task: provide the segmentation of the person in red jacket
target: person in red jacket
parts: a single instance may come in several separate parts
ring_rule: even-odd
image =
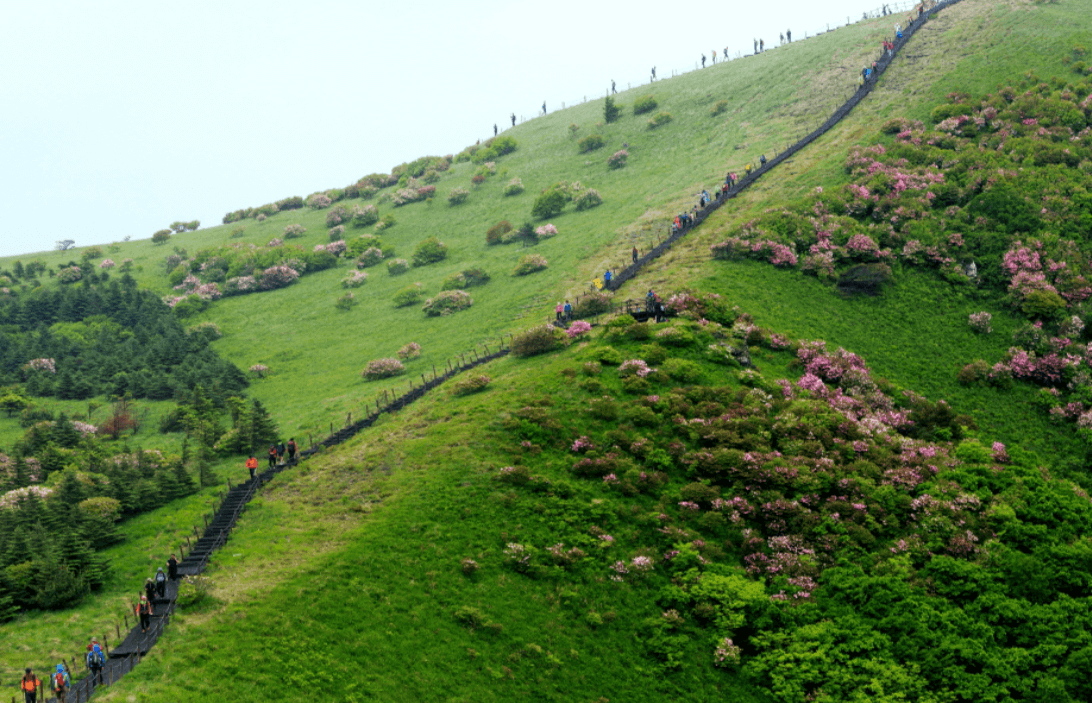
[[[256,472],[257,467],[258,469],[258,462],[255,456],[251,455],[246,462],[246,467],[249,471],[250,477],[251,479],[255,478]]]

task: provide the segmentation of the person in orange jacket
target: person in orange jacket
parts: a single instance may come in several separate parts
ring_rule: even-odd
[[[21,690],[23,691],[25,703],[36,703],[37,691],[42,685],[40,681],[34,674],[31,668],[27,667],[21,682]]]
[[[255,456],[251,455],[247,460],[245,465],[249,471],[251,479],[255,478],[256,472],[257,467],[258,469],[258,462]]]
[[[140,622],[141,629],[142,633],[146,633],[150,625],[150,619],[153,613],[153,606],[146,596],[142,594],[139,602],[135,608],[135,612]]]

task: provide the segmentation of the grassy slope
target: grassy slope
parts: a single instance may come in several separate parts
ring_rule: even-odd
[[[487,499],[491,493],[476,470],[486,463],[501,460],[487,427],[502,404],[473,399],[449,405],[432,398],[406,414],[383,423],[348,448],[314,463],[311,471],[283,478],[247,518],[250,526],[239,531],[231,550],[217,560],[220,608],[187,616],[171,632],[166,647],[105,700],[159,700],[165,695],[177,698],[182,686],[201,688],[212,699],[214,681],[241,651],[263,681],[288,684],[286,699],[303,698],[308,679],[302,671],[285,671],[262,663],[258,654],[269,651],[267,623],[287,648],[316,643],[332,653],[315,664],[324,681],[357,656],[364,660],[364,680],[353,697],[460,699],[461,690],[496,691],[497,698],[548,688],[560,679],[578,700],[612,693],[625,699],[656,688],[650,677],[640,671],[641,653],[622,637],[599,638],[573,617],[550,618],[550,588],[535,582],[509,583],[501,572],[484,569],[477,581],[464,581],[454,565],[459,558],[498,550],[496,532],[504,529],[503,518]],[[714,285],[723,285],[723,269],[706,262],[705,246],[751,213],[822,183],[836,181],[846,146],[871,138],[880,118],[902,111],[921,118],[942,93],[968,79],[987,89],[1000,80],[1000,68],[986,77],[971,71],[970,38],[1003,34],[1025,49],[1050,45],[1041,39],[1072,39],[1074,12],[1087,10],[1086,4],[1010,9],[969,0],[953,10],[951,31],[929,38],[935,52],[920,58],[929,75],[902,67],[883,79],[901,91],[882,104],[880,90],[844,125],[739,201],[739,214],[722,213],[722,231],[703,233],[692,249],[682,249],[648,278],[658,285],[715,277]],[[770,326],[806,336],[823,336],[864,353],[874,367],[904,385],[946,387],[941,376],[900,378],[884,365],[902,366],[893,359],[913,357],[905,339],[894,345],[885,335],[854,335],[853,330],[868,329],[879,313],[865,308],[826,326],[801,306],[822,298],[831,316],[843,308],[809,279],[791,280],[770,268],[734,269],[730,284],[741,304]],[[237,300],[241,311],[229,314],[226,302],[218,305],[212,318],[240,325],[221,346],[242,364],[266,359],[241,353],[273,344],[286,330],[291,313],[315,304],[319,289],[332,300],[339,274],[327,273],[328,285],[307,291],[306,280],[290,292],[302,294],[295,309],[270,308],[280,326],[261,334],[234,334],[247,330],[247,306],[261,302],[262,295]],[[684,164],[688,179],[681,185],[666,172],[652,178],[634,217],[605,223],[622,247],[641,229],[640,213],[649,208],[672,212],[693,188],[718,177],[721,167],[686,162],[700,147],[665,161]],[[553,118],[553,138],[565,145],[558,135],[579,109],[528,123],[519,153],[500,163],[510,171],[482,187],[499,188],[505,178],[520,174],[531,191],[553,180],[578,178],[602,191],[608,204],[586,215],[567,214],[557,220],[565,238],[567,222],[608,212],[613,201],[607,187],[573,168],[534,182],[512,164],[533,154],[530,127],[544,129]],[[509,360],[493,365],[506,373],[498,382],[512,404],[519,395],[542,394],[558,359],[519,364]],[[445,604],[476,602],[507,629],[499,643],[452,626]],[[1054,59],[1054,50],[1009,52],[1007,42],[987,51],[991,61],[1017,71],[1027,60],[1045,75]],[[600,264],[585,253],[573,259],[573,270],[535,280],[572,293]],[[262,398],[289,401],[300,383],[298,371],[311,363],[301,352],[299,360],[285,369],[279,383],[257,386]],[[557,670],[512,656],[528,642],[537,642],[566,662]],[[705,672],[689,683],[696,697],[706,697],[721,678]],[[417,205],[397,211],[401,222],[390,234],[394,242],[405,235]],[[316,401],[278,402],[277,407],[313,412]],[[406,692],[413,672],[436,685]],[[456,658],[457,653],[475,662],[467,647],[485,655],[476,668]],[[254,240],[272,236],[293,219],[271,219],[275,226]],[[498,209],[496,216],[517,220],[529,209],[529,198],[514,216]],[[333,338],[325,345],[331,358],[347,343]],[[147,248],[146,273],[164,251]],[[341,601],[352,606],[346,611],[366,613],[365,617],[341,617]],[[553,301],[541,295],[533,310],[542,314]],[[357,357],[341,359],[354,374],[362,363]],[[921,290],[913,279],[900,283],[900,291]],[[474,242],[495,216],[475,225]],[[227,231],[214,229],[185,236],[195,239]],[[610,689],[627,684],[631,676],[638,684],[632,691]],[[343,595],[346,601],[319,600],[319,594]],[[510,325],[515,313],[497,320],[498,329]],[[985,343],[960,336],[959,347]],[[932,342],[928,351],[934,355],[948,346]],[[680,111],[661,98],[680,125]],[[526,170],[549,165],[543,161],[527,161]],[[545,613],[525,607],[538,598]],[[322,379],[315,379],[315,398],[321,398]],[[463,183],[444,180],[438,192]],[[467,340],[482,339],[493,330],[485,329]],[[657,96],[677,81],[656,86]],[[478,325],[466,316],[460,329]],[[571,642],[577,656],[563,650]],[[586,118],[597,120],[598,106]],[[868,336],[884,341],[866,345]],[[310,234],[326,229],[317,223]],[[899,350],[885,359],[885,350]]]
[[[377,389],[405,385],[405,380],[366,384],[358,376],[367,360],[391,355],[407,341],[420,342],[424,354],[408,368],[414,376],[501,334],[546,318],[559,298],[577,295],[608,263],[622,260],[634,244],[644,249],[664,232],[670,215],[693,204],[696,192],[721,180],[726,169],[739,170],[762,153],[771,155],[813,127],[817,116],[827,116],[853,86],[853,72],[875,51],[888,23],[874,19],[768,52],[621,93],[622,120],[603,126],[601,99],[524,123],[506,132],[518,141],[520,150],[498,161],[498,173],[477,189],[470,187],[471,163],[457,164],[438,182],[435,202],[395,208],[381,203],[380,213],[393,212],[399,222],[383,238],[398,248],[396,256],[408,259],[418,241],[435,234],[451,246],[448,261],[391,278],[382,266],[371,269],[368,283],[356,293],[362,304],[347,314],[333,309],[347,266],[309,276],[286,290],[222,300],[200,318],[217,321],[226,335],[215,346],[244,369],[257,362],[271,366],[274,375],[255,384],[252,393],[274,410],[287,434],[320,433],[374,399]],[[604,205],[579,214],[571,208],[553,221],[562,233],[534,249],[550,260],[549,270],[516,280],[508,275],[525,251],[516,246],[486,247],[485,230],[503,218],[518,224],[528,219],[535,194],[559,180],[577,180],[602,192]],[[148,241],[125,243],[107,254],[116,261],[133,257],[138,280],[164,294],[170,292],[160,263],[174,245],[190,252],[235,241],[264,244],[295,222],[309,230],[298,242],[307,248],[326,241],[325,211],[279,213],[261,224],[248,219],[242,239],[230,239],[234,224],[175,236],[170,246],[157,248]],[[446,276],[469,267],[482,267],[494,277],[487,286],[470,290],[475,302],[473,309],[445,319],[426,318],[417,306],[396,310],[390,301],[395,291],[417,280],[434,294]],[[647,116],[632,115],[633,99],[651,92],[675,120],[654,132],[646,128]],[[580,155],[568,126],[578,124],[578,137],[599,132],[606,140],[606,148]],[[630,165],[616,172],[606,168],[607,156],[628,143]],[[468,203],[450,208],[445,197],[452,187],[468,187],[472,192]],[[500,193],[507,180],[521,176],[527,192],[507,199]],[[77,251],[41,255],[50,264],[80,258]],[[714,102],[728,99],[729,111],[715,118],[709,115]]]
[[[717,213],[704,226],[642,278],[620,292],[631,298],[650,286],[669,290],[699,282],[699,287],[717,290],[754,314],[758,323],[794,336],[823,339],[861,354],[880,375],[934,398],[947,398],[959,412],[973,414],[985,434],[1019,443],[1039,452],[1044,460],[1080,455],[1081,449],[1071,430],[1052,425],[1042,412],[1029,406],[1036,392],[1025,385],[1006,391],[960,387],[954,380],[960,367],[979,357],[996,362],[1008,347],[1016,322],[1000,301],[909,271],[900,271],[896,289],[882,298],[847,300],[812,278],[751,262],[711,262],[707,246],[724,239],[736,228],[769,207],[793,201],[819,185],[829,189],[847,182],[842,166],[850,146],[878,141],[880,123],[896,115],[926,120],[931,109],[954,89],[979,95],[1018,80],[1027,70],[1045,78],[1067,72],[1062,60],[1075,45],[1090,43],[1092,34],[1082,20],[1092,8],[1088,1],[1042,6],[1019,2],[989,3],[968,0],[939,15],[889,69],[872,95],[832,131]],[[985,339],[974,335],[966,323],[968,313],[989,310],[997,321],[994,334]]]

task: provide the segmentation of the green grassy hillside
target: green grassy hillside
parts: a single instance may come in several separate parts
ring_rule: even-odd
[[[773,686],[758,673],[713,667],[713,632],[684,610],[686,623],[662,629],[664,581],[612,581],[606,566],[615,556],[591,528],[612,532],[630,559],[658,514],[676,515],[689,470],[677,462],[664,494],[625,499],[597,482],[571,480],[567,444],[584,432],[627,446],[636,428],[626,419],[644,393],[626,388],[604,367],[601,387],[580,376],[595,347],[578,345],[556,355],[498,361],[482,369],[494,379],[486,393],[455,399],[443,389],[294,472],[283,475],[252,505],[231,544],[214,560],[212,598],[181,614],[148,660],[101,700],[304,700],[319,691],[342,700],[709,700],[804,700],[807,692]],[[520,145],[481,186],[471,187],[472,164],[457,163],[441,177],[434,202],[378,207],[398,220],[382,237],[404,259],[425,236],[436,235],[451,247],[448,260],[395,277],[374,266],[353,310],[334,309],[349,263],[304,277],[286,289],[219,300],[192,321],[214,320],[225,334],[215,347],[242,368],[261,362],[273,371],[249,390],[272,410],[288,434],[321,433],[387,388],[405,388],[406,379],[366,383],[359,378],[364,363],[416,340],[424,354],[407,365],[413,377],[476,345],[548,318],[557,300],[576,296],[607,265],[661,237],[670,215],[693,204],[695,193],[806,132],[842,100],[856,72],[890,28],[878,20],[621,94],[623,118],[603,126],[601,100],[568,109],[508,130]],[[876,375],[975,417],[984,444],[997,440],[1036,452],[1040,463],[1069,467],[1084,451],[1072,436],[1029,405],[1035,391],[1019,386],[1008,393],[956,384],[955,373],[969,358],[998,356],[1017,323],[997,300],[978,298],[909,272],[883,298],[847,300],[814,279],[754,262],[711,262],[707,248],[768,208],[799,200],[820,184],[831,189],[848,181],[843,165],[850,146],[875,142],[880,123],[896,115],[923,120],[948,92],[986,93],[1030,70],[1045,78],[1069,71],[1062,61],[1076,43],[1089,45],[1088,2],[1049,4],[964,0],[922,31],[870,97],[841,125],[739,197],[619,294],[622,298],[689,287],[718,293],[766,327],[794,338],[822,338],[862,355]],[[165,248],[142,242],[119,244],[112,259],[133,258],[141,284],[171,293],[161,261],[175,245],[190,253],[233,242],[263,245],[293,223],[305,225],[304,247],[327,242],[325,212],[302,210],[244,222],[243,237],[231,238],[234,224],[176,236]],[[500,219],[523,223],[539,190],[559,181],[579,181],[604,195],[601,207],[551,218],[561,234],[534,247],[551,268],[525,278],[508,275],[525,251],[517,244],[487,247],[484,231]],[[427,318],[417,306],[397,309],[390,300],[398,289],[417,280],[433,295],[447,275],[471,267],[484,268],[493,281],[470,291],[475,306],[449,317]],[[526,541],[544,552],[560,535],[589,553],[588,565],[525,574],[504,564],[506,544]],[[24,619],[0,630],[11,643],[28,642],[30,633],[48,627],[74,637],[120,599],[120,587],[83,611]],[[861,700],[981,700],[993,690],[930,698],[918,687],[923,677],[908,669],[883,680]],[[512,419],[529,406],[547,408],[562,421],[524,439],[546,453],[521,444]],[[735,370],[708,363],[698,348],[683,355],[699,366],[694,382],[745,390]],[[799,377],[790,354],[755,348],[755,362],[768,379]],[[674,120],[653,131],[630,109],[635,98],[652,93]],[[586,418],[587,408],[604,393],[621,399],[622,427]],[[145,535],[175,507],[130,526],[144,565],[160,542]],[[49,644],[19,644],[21,654],[36,661],[72,649],[52,633]],[[967,329],[967,313],[994,310],[996,335],[978,338]],[[501,466],[527,466],[547,481],[513,485],[498,478]],[[720,559],[739,559],[743,537],[714,531]],[[577,138],[601,133],[608,145],[590,154],[578,154]],[[629,165],[608,171],[606,157],[628,143]],[[445,195],[454,186],[471,189],[468,203],[449,207]],[[503,197],[502,186],[517,175],[527,188],[521,196]],[[198,513],[205,497],[188,500],[178,519]],[[650,391],[665,394],[684,381],[660,379]],[[644,344],[626,342],[626,358],[650,351]],[[47,263],[78,258],[78,253],[41,255]],[[911,567],[879,558],[888,575]],[[709,111],[723,98],[730,109],[714,118]],[[831,645],[802,637],[804,651]],[[772,629],[774,614],[749,613]],[[992,489],[985,480],[976,490],[987,503]],[[795,672],[809,669],[800,658],[784,665]],[[465,574],[463,559],[474,559],[482,568]],[[1025,468],[1037,463],[1025,453],[1015,461]]]

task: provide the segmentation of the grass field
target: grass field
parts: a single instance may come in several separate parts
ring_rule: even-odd
[[[442,391],[277,480],[250,508],[228,547],[213,560],[214,600],[179,617],[148,661],[100,700],[304,700],[318,690],[339,700],[708,700],[763,701],[740,679],[704,665],[708,643],[691,643],[684,673],[662,677],[633,635],[641,619],[652,614],[646,596],[591,579],[575,589],[546,580],[516,579],[495,565],[506,540],[566,521],[584,524],[613,518],[589,493],[581,515],[556,514],[513,499],[488,474],[513,460],[499,426],[509,410],[532,398],[573,393],[560,371],[581,359],[576,349],[555,356],[488,364],[495,391],[455,400]],[[601,100],[570,108],[510,129],[520,149],[498,161],[498,174],[471,188],[471,164],[457,164],[438,182],[435,202],[390,208],[399,223],[382,236],[405,259],[425,236],[436,235],[451,247],[448,260],[392,278],[376,266],[349,313],[333,308],[347,266],[303,277],[288,289],[221,300],[192,321],[214,320],[225,334],[215,348],[242,368],[264,362],[272,371],[250,389],[273,412],[286,435],[324,434],[387,388],[405,388],[406,378],[365,384],[359,376],[363,364],[416,340],[424,354],[407,365],[412,378],[477,345],[548,318],[557,300],[575,296],[607,265],[661,237],[670,215],[693,204],[696,193],[764,152],[770,156],[831,112],[888,29],[886,20],[864,22],[751,59],[736,61],[622,93],[622,121],[603,126]],[[792,201],[816,187],[844,183],[842,164],[849,146],[874,141],[881,121],[900,114],[921,119],[950,91],[986,92],[1030,69],[1044,77],[1066,70],[1060,61],[1074,43],[1089,44],[1088,1],[1051,4],[965,0],[930,24],[885,75],[878,90],[838,127],[720,210],[704,226],[619,293],[624,298],[689,286],[722,293],[766,326],[793,336],[824,339],[862,354],[877,375],[973,415],[982,436],[1035,450],[1045,463],[1071,464],[1084,454],[1074,438],[1031,407],[1032,390],[963,389],[954,378],[961,364],[1002,351],[1015,324],[995,300],[906,271],[882,299],[845,299],[815,280],[753,262],[711,262],[707,247],[766,208]],[[108,623],[141,578],[214,500],[211,490],[125,524],[128,541],[111,553],[117,567],[106,592],[71,612],[28,615],[0,629],[6,671],[65,655]],[[508,275],[524,251],[517,245],[486,247],[484,231],[498,220],[525,221],[536,192],[560,180],[578,181],[603,193],[602,207],[552,218],[561,233],[533,249],[550,260],[550,269],[524,278]],[[296,211],[246,223],[242,238],[231,239],[232,224],[177,236],[166,248],[145,241],[119,244],[111,259],[134,258],[140,282],[165,295],[170,291],[161,262],[173,245],[195,251],[235,241],[263,244],[297,221],[308,229],[303,247],[326,242],[325,212]],[[474,307],[446,318],[426,318],[418,307],[393,308],[394,291],[417,280],[435,294],[445,276],[479,266],[494,277],[485,287],[471,289]],[[635,98],[651,92],[675,121],[654,131],[629,109]],[[970,333],[965,316],[980,309],[994,311],[996,332],[984,338]],[[503,629],[467,628],[453,616],[458,607],[474,607]],[[603,134],[607,147],[579,155],[569,124],[582,136]],[[631,155],[626,169],[609,171],[605,159],[625,142]],[[449,207],[445,194],[455,186],[472,190],[468,203]],[[506,199],[500,189],[514,176],[522,177],[527,192]],[[471,578],[458,571],[464,556],[482,561],[483,569]],[[759,357],[764,372],[784,373],[784,359]],[[50,263],[79,258],[68,251],[37,256]],[[712,118],[710,108],[724,98],[729,112]],[[0,444],[17,432],[0,420]],[[588,613],[614,616],[595,626]]]

